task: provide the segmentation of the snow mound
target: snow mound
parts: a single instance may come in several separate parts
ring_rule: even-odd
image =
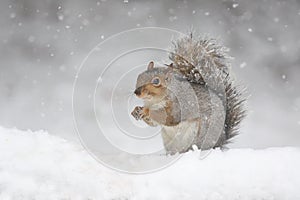
[[[34,132],[0,128],[0,199],[114,199],[118,200],[127,199],[131,200],[150,199],[168,199],[172,200],[195,199],[232,199],[300,199],[300,148],[292,147],[266,149],[262,150],[242,149],[233,149],[223,152],[219,150],[214,150],[204,159],[199,159],[199,151],[189,152],[168,168],[157,172],[143,175],[122,174],[104,167],[93,159],[82,147],[42,131]]]

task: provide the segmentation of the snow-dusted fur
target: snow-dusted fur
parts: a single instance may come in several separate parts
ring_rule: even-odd
[[[244,102],[245,100],[240,90],[234,85],[229,73],[230,65],[230,58],[228,55],[228,49],[222,45],[218,44],[217,40],[209,38],[194,38],[193,33],[190,33],[189,35],[179,39],[174,42],[174,47],[169,56],[173,63],[171,67],[180,73],[190,82],[199,84],[218,95],[222,100],[225,107],[226,115],[225,113],[224,134],[219,139],[216,146],[222,146],[227,143],[234,136],[238,133],[240,121],[245,117]],[[211,101],[211,99],[200,99],[200,101]]]

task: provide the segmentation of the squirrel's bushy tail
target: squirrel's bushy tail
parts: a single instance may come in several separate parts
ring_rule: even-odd
[[[246,99],[243,96],[243,94],[241,90],[237,89],[237,87],[233,85],[233,84],[229,77],[225,82],[226,105],[226,111],[225,124],[224,128],[226,139],[227,140],[222,143],[224,144],[228,143],[228,140],[238,134],[238,131],[240,123],[245,116],[245,112],[244,107],[243,105]]]
[[[173,63],[172,65],[173,69],[181,73],[188,81],[200,84],[211,89],[217,93],[223,101],[225,105],[225,110],[226,112],[224,128],[225,137],[216,145],[221,146],[229,142],[227,141],[238,133],[239,125],[245,115],[245,111],[243,107],[243,104],[245,100],[242,96],[242,92],[234,85],[229,75],[230,61],[231,57],[228,56],[228,48],[218,44],[217,40],[209,38],[194,38],[192,32],[190,34],[174,42],[174,48],[172,52],[169,56]]]

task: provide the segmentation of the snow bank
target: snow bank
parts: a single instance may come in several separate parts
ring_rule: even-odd
[[[181,159],[171,166],[158,172],[144,175],[137,175],[121,174],[104,167],[90,157],[81,146],[76,145],[42,131],[37,132],[13,130],[0,128],[0,199],[123,199],[135,200],[146,199],[169,199],[173,200],[194,199],[273,199],[300,199],[300,148],[274,148],[262,150],[240,149],[234,149],[224,152],[217,150],[213,151],[208,157],[202,160],[199,159],[199,152],[190,152],[184,155]]]

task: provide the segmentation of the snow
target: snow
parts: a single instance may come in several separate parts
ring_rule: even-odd
[[[240,65],[240,68],[244,68],[248,65],[247,64],[246,62],[242,62]]]
[[[231,5],[233,6],[231,7],[236,8],[240,5],[236,3],[236,4]]]
[[[223,152],[219,150],[214,150],[205,159],[199,159],[199,151],[189,152],[171,166],[163,170],[153,173],[141,175],[123,174],[106,168],[94,160],[82,147],[55,136],[50,135],[44,131],[22,131],[15,129],[0,128],[0,199],[128,199],[132,200],[143,199],[169,199],[173,200],[180,199],[267,199],[300,199],[300,148],[293,147],[271,148],[262,150],[242,149],[233,149]]]
[[[208,12],[203,13],[207,16],[209,16],[211,14]]]

